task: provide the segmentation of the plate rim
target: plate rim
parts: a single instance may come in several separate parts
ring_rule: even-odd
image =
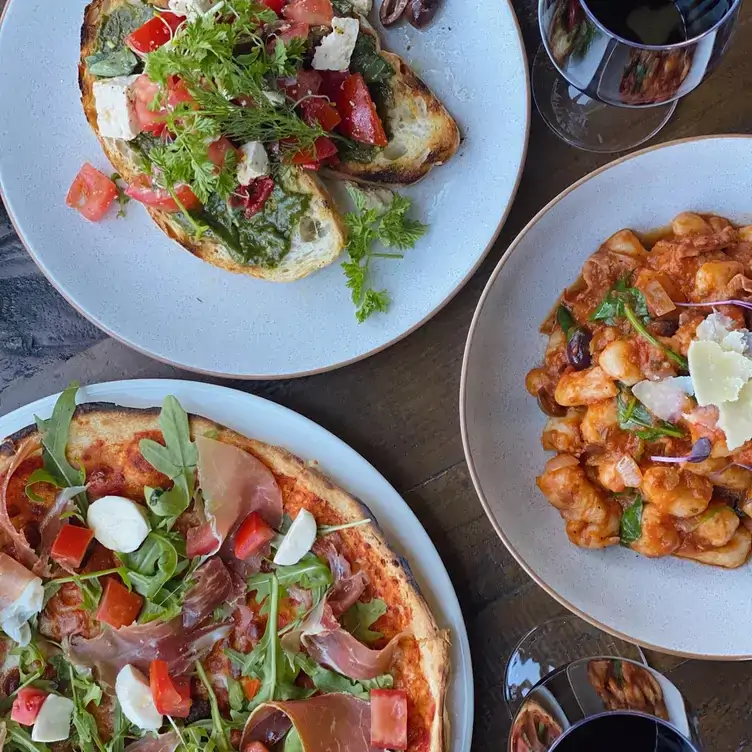
[[[161,363],[206,376],[225,378],[247,381],[258,380],[271,381],[317,375],[338,369],[364,360],[385,350],[411,335],[444,309],[464,288],[480,267],[497,241],[515,202],[526,163],[530,137],[532,110],[532,97],[529,64],[519,19],[510,0],[503,0],[511,14],[524,74],[525,87],[525,132],[517,175],[505,209],[491,238],[469,271],[432,310],[406,330],[378,346],[351,358],[314,369],[273,374],[236,374],[190,366],[153,353],[113,331],[83,310],[44,268],[24,236],[6,199],[0,181],[0,199],[3,203],[12,226],[22,245],[42,274],[53,287],[76,312],[108,336],[136,351]],[[0,15],[0,27],[4,22],[7,13],[14,0],[7,1]]]
[[[316,422],[292,409],[271,400],[227,386],[185,379],[165,379],[146,378],[142,379],[126,379],[82,384],[83,399],[77,403],[124,399],[98,395],[90,397],[85,390],[101,388],[104,392],[133,391],[135,399],[140,398],[133,387],[142,386],[145,390],[154,389],[168,394],[177,387],[195,393],[194,399],[201,401],[201,391],[216,393],[225,402],[233,400],[246,403],[250,423],[254,420],[253,412],[257,406],[285,416],[292,421],[320,433],[336,447],[365,464],[378,482],[398,498],[407,514],[424,534],[431,553],[437,560],[450,586],[450,600],[459,620],[457,625],[452,625],[453,637],[463,659],[464,672],[452,670],[447,688],[447,696],[453,680],[458,682],[465,701],[466,733],[460,741],[458,752],[470,752],[473,737],[475,717],[475,686],[472,656],[465,617],[454,584],[432,539],[411,507],[383,474],[366,458],[341,438]],[[48,402],[52,403],[62,392],[57,392],[26,403],[5,414],[0,415],[0,425],[20,418],[21,414],[28,413]],[[424,577],[421,583],[437,602],[446,602],[447,592],[434,587],[431,579]],[[456,724],[452,723],[451,714],[447,707],[446,711],[450,717],[448,734]],[[359,491],[348,487],[346,491],[357,497]],[[308,459],[315,458],[315,451],[311,451]],[[5,433],[5,429],[0,429],[0,441]],[[409,563],[410,555],[405,552]],[[380,517],[388,516],[381,513]]]
[[[485,513],[499,538],[527,575],[551,597],[574,614],[593,626],[611,635],[651,650],[679,657],[701,660],[731,662],[752,660],[752,654],[717,655],[687,652],[653,644],[613,628],[589,615],[563,597],[537,574],[507,537],[491,510],[490,504],[483,491],[470,448],[467,422],[468,418],[466,408],[470,352],[479,320],[490,291],[512,254],[530,230],[557,204],[581,186],[605,172],[622,164],[652,152],[685,144],[710,140],[741,139],[752,140],[752,134],[727,133],[696,136],[673,140],[653,145],[613,160],[590,172],[563,190],[536,213],[513,240],[490,275],[476,306],[467,336],[463,355],[460,380],[459,399],[460,426],[463,451],[472,482]]]

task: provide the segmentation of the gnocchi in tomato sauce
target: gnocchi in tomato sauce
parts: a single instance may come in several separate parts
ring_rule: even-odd
[[[647,238],[625,228],[607,239],[586,262],[577,281],[567,289],[541,329],[549,337],[542,364],[528,372],[526,386],[548,418],[542,433],[542,448],[554,453],[537,479],[538,488],[561,514],[570,542],[584,548],[601,548],[622,544],[647,557],[677,556],[710,565],[735,569],[745,563],[752,547],[752,332],[752,226],[737,227],[723,217],[682,212],[661,234]]]

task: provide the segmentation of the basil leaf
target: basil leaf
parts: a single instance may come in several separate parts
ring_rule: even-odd
[[[621,319],[625,318],[625,306],[629,306],[637,318],[647,324],[650,320],[649,310],[644,296],[640,290],[628,285],[628,277],[622,277],[611,288],[598,308],[591,316],[592,321],[602,321],[610,326],[614,326]]]
[[[35,420],[43,448],[43,462],[44,470],[55,479],[58,487],[77,486],[85,486],[85,472],[83,468],[75,468],[69,463],[66,454],[70,425],[76,406],[75,400],[79,385],[75,382],[62,392],[53,409],[51,417],[45,420],[35,416]],[[85,493],[80,493],[75,497],[80,512],[84,518],[88,508],[88,500]]]
[[[620,428],[635,433],[640,438],[646,441],[654,441],[665,436],[682,438],[686,435],[682,429],[666,421],[656,420],[631,392],[628,388],[623,387],[617,397],[617,414]]]
[[[165,445],[149,439],[140,440],[139,446],[142,456],[157,470],[170,478],[173,482],[173,487],[167,491],[153,492],[147,497],[147,504],[156,515],[166,518],[162,525],[169,531],[177,517],[189,507],[195,489],[196,469],[198,454],[195,444],[190,440],[190,428],[187,414],[174,396],[168,395],[164,400],[159,420]]]
[[[323,667],[307,655],[301,652],[294,655],[293,662],[310,677],[318,690],[327,693],[347,693],[368,701],[370,690],[391,688],[393,684],[393,677],[387,674],[368,680],[356,681]]]
[[[130,570],[129,577],[136,592],[151,600],[159,591],[175,574],[179,561],[179,554],[176,546],[182,543],[182,536],[178,535],[163,534],[151,531],[137,551],[129,554],[119,554],[121,561]]]
[[[570,331],[577,325],[571,313],[567,307],[563,305],[559,305],[556,318],[568,341],[569,339]]]
[[[363,77],[367,84],[386,83],[396,74],[393,67],[379,55],[374,39],[370,35],[361,33],[358,37],[351,57],[350,68],[351,73],[360,73]]]
[[[125,46],[116,51],[104,51],[91,55],[86,58],[86,63],[89,73],[100,78],[109,78],[130,75],[139,65],[139,60],[136,56],[129,48]]]
[[[644,506],[642,497],[637,493],[632,504],[623,511],[620,526],[620,539],[622,545],[627,546],[640,538],[642,533],[641,526],[643,507]]]
[[[283,752],[304,752],[304,748],[298,732],[294,726],[290,730],[285,738],[283,749]]]
[[[369,630],[371,626],[387,611],[387,606],[383,600],[375,598],[368,602],[356,602],[343,616],[342,620],[344,628],[362,642],[374,642],[383,636],[381,632]]]

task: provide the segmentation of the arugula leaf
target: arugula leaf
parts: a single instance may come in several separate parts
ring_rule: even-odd
[[[131,728],[131,724],[125,717],[119,702],[115,704],[113,723],[113,733],[111,739],[105,746],[106,752],[124,752],[125,748],[125,739],[130,734]]]
[[[185,596],[194,583],[193,574],[201,563],[201,557],[196,557],[190,562],[186,559],[181,560],[175,570],[175,576],[164,584],[151,598],[147,599],[137,621],[142,624],[157,620],[168,621],[180,614]]]
[[[33,742],[29,732],[22,726],[16,722],[9,719],[4,720],[7,732],[6,747],[11,750],[14,748],[23,752],[50,752],[50,748],[46,744],[39,742]]]
[[[299,734],[293,725],[287,734],[284,741],[283,752],[305,752]]]
[[[628,286],[626,277],[622,277],[610,290],[598,308],[591,316],[592,321],[602,321],[610,326],[614,326],[620,319],[626,319],[637,333],[652,345],[664,352],[666,356],[683,370],[688,371],[688,362],[684,357],[664,345],[644,327],[650,320],[649,310],[643,294],[639,289]]]
[[[51,417],[45,420],[35,416],[35,420],[43,448],[43,467],[48,474],[56,479],[56,487],[85,486],[85,472],[83,468],[75,468],[68,461],[66,453],[70,425],[76,406],[75,400],[79,385],[75,381],[62,392],[53,409]],[[75,497],[79,511],[84,518],[88,509],[88,501],[85,493],[80,493]]]
[[[617,410],[619,425],[621,429],[633,432],[640,438],[646,441],[654,441],[664,436],[683,438],[686,433],[670,422],[655,419],[631,392],[628,388],[623,387],[617,397]]]
[[[270,598],[275,582],[280,588],[284,588],[295,585],[312,591],[314,601],[318,602],[334,580],[328,566],[313,553],[307,553],[298,564],[287,566],[277,566],[274,572],[257,574],[247,579],[248,591],[256,591],[256,601],[259,603]]]
[[[369,699],[369,692],[373,689],[385,689],[393,687],[393,677],[388,674],[382,675],[373,679],[357,681],[323,667],[305,653],[299,652],[294,655],[293,660],[294,664],[306,673],[312,680],[317,689],[326,693],[347,693],[365,700]]]
[[[640,538],[642,533],[641,522],[642,524],[643,500],[641,494],[636,494],[633,503],[625,509],[622,515],[620,526],[620,540],[622,545],[627,546]]]
[[[384,636],[379,631],[373,631],[369,628],[387,611],[387,606],[383,600],[375,598],[368,602],[356,602],[343,616],[343,624],[344,628],[362,642],[373,642]]]
[[[139,65],[139,61],[135,54],[127,47],[123,46],[119,50],[113,51],[109,50],[105,50],[86,57],[86,65],[90,74],[102,78],[109,78],[130,75]]]
[[[200,662],[196,662],[196,669],[200,679],[206,689],[209,699],[213,729],[212,736],[212,740],[216,745],[220,752],[232,752],[232,750],[214,691]]]
[[[119,557],[123,563],[129,570],[129,578],[135,591],[147,598],[153,598],[166,583],[174,576],[180,561],[178,547],[182,548],[185,557],[185,546],[183,537],[179,534],[170,533],[164,534],[151,531],[137,551],[129,554],[120,553]]]
[[[25,493],[28,498],[37,503],[46,503],[45,499],[37,494],[31,488],[38,483],[43,483],[48,484],[58,489],[62,487],[60,479],[44,468],[39,468],[32,472],[28,478],[25,488]]]
[[[47,663],[45,657],[37,645],[33,636],[27,646],[16,646],[10,651],[10,655],[19,657],[19,679],[21,683],[27,683],[42,675]]]
[[[386,312],[391,299],[385,290],[377,291],[371,287],[371,265],[374,258],[402,258],[404,254],[375,252],[371,246],[377,241],[388,247],[395,247],[402,250],[414,247],[415,243],[425,232],[426,226],[419,222],[405,217],[410,205],[409,199],[394,194],[388,208],[383,213],[375,208],[369,208],[365,191],[349,183],[347,188],[358,210],[345,215],[345,222],[349,230],[349,237],[346,249],[350,259],[342,263],[353,302],[356,307],[356,318],[360,324],[375,312]]]
[[[51,579],[44,583],[44,601],[45,605],[64,583],[72,582],[79,586],[82,596],[81,608],[92,612],[98,605],[102,595],[103,589],[98,579],[106,575],[119,574],[127,588],[131,589],[130,572],[126,567],[121,566],[94,572]]]
[[[371,523],[373,521],[369,518],[338,525],[325,525],[319,526],[317,532],[318,536],[324,536],[335,532],[363,526]]]
[[[187,414],[174,396],[168,395],[164,400],[159,420],[165,442],[165,446],[150,439],[144,439],[139,442],[139,448],[144,458],[157,470],[170,478],[173,482],[173,487],[166,491],[152,489],[146,500],[152,512],[158,516],[164,518],[160,526],[169,531],[178,517],[189,507],[195,489],[196,469],[198,454],[195,444],[190,440],[190,428]]]

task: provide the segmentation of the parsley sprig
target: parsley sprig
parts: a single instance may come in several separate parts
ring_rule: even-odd
[[[420,222],[406,216],[411,204],[407,198],[394,193],[387,208],[369,206],[368,193],[348,183],[348,191],[356,206],[356,211],[348,213],[344,218],[349,231],[349,238],[346,250],[350,258],[342,264],[356,309],[356,318],[360,324],[375,312],[386,312],[391,301],[386,290],[377,291],[372,287],[371,266],[374,259],[381,258],[402,259],[404,253],[387,253],[374,251],[373,244],[379,242],[386,247],[392,247],[403,251],[413,247],[426,230],[426,226]]]

